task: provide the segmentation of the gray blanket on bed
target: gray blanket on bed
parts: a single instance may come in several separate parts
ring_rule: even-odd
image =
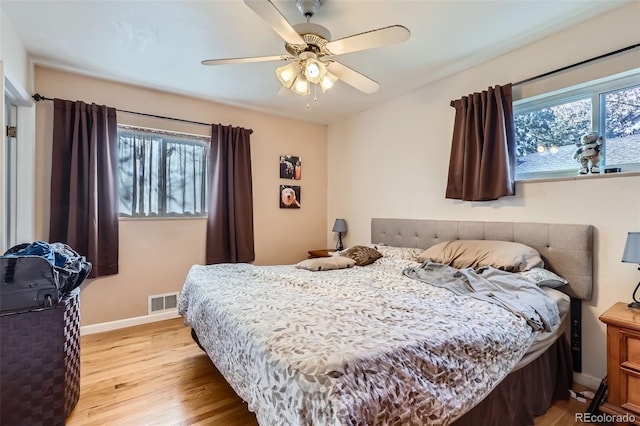
[[[549,331],[560,322],[558,308],[554,301],[540,288],[535,284],[517,274],[496,269],[492,267],[457,269],[447,265],[427,261],[418,267],[408,267],[403,270],[403,274],[407,277],[440,287],[445,288],[459,295],[465,295],[499,305],[524,318],[533,329]]]

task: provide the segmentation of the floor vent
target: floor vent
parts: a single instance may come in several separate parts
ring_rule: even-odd
[[[177,308],[178,297],[179,293],[177,291],[173,293],[169,293],[156,295],[152,295],[148,296],[148,314],[153,314],[166,311],[172,310],[176,310]]]

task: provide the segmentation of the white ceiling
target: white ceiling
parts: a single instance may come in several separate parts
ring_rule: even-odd
[[[274,62],[212,66],[202,66],[199,61],[206,59],[285,54],[284,44],[274,31],[240,0],[182,1],[77,1],[0,0],[0,6],[36,64],[245,107],[320,123],[331,123],[345,116],[388,101],[419,87],[545,37],[553,33],[629,2],[608,0],[508,0],[472,1],[388,0],[328,0],[311,20],[328,28],[335,39],[394,24],[403,25],[411,31],[411,38],[404,43],[335,57],[342,62],[381,84],[378,93],[366,95],[340,81],[314,103],[313,98],[294,95],[278,96],[280,85],[273,71],[282,63]],[[273,0],[274,3],[291,24],[305,22],[293,0]],[[56,93],[42,93],[53,98]]]

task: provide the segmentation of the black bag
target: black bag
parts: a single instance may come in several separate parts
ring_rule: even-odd
[[[0,257],[0,311],[17,310],[52,306],[58,303],[60,294],[57,284],[56,273],[53,266],[44,258],[37,256],[22,256],[18,257]]]
[[[19,310],[52,306],[73,289],[81,285],[91,271],[92,264],[64,243],[45,243],[40,241],[29,244],[23,244],[12,247],[0,258],[0,311]]]

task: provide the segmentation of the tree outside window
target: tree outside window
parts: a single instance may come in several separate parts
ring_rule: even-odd
[[[118,130],[119,152],[119,185],[120,217],[206,217],[207,171],[207,160],[209,146],[205,138],[150,129],[137,129],[120,126]]]

